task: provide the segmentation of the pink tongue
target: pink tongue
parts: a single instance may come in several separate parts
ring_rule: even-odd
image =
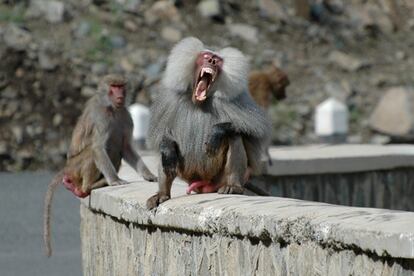
[[[204,100],[206,97],[207,81],[205,79],[201,79],[197,86],[196,91],[196,99],[199,100]]]

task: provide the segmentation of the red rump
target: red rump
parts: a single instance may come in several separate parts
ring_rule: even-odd
[[[218,189],[218,185],[212,183],[207,181],[194,181],[196,182],[192,182],[186,191],[187,194],[191,194],[192,191],[199,193],[209,193],[216,192]]]
[[[78,197],[81,198],[83,198],[89,195],[91,193],[87,192],[83,192],[76,187],[75,186],[72,180],[68,175],[64,175],[63,180],[62,180],[64,186]]]

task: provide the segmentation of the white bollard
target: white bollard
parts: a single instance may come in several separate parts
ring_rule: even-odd
[[[150,117],[150,112],[149,108],[141,104],[137,103],[131,105],[128,109],[131,115],[133,122],[134,126],[133,131],[133,140],[138,149],[146,149],[146,145],[145,142],[148,132]]]
[[[322,142],[327,143],[341,143],[346,142],[348,131],[348,111],[347,106],[338,100],[334,98],[329,98],[317,106],[315,116],[315,132]]]

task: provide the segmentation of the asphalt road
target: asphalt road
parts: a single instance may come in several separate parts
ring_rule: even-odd
[[[45,256],[42,237],[42,221],[43,201],[47,185],[53,175],[48,172],[25,172],[16,174],[12,173],[0,173],[0,276],[19,276],[56,275],[61,276],[68,275],[73,276],[82,275],[79,226],[80,226],[79,201],[69,192],[62,187],[57,188],[52,208],[52,240],[53,254],[50,259]]]

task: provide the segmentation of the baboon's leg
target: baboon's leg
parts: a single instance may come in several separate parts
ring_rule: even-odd
[[[171,174],[167,175],[164,170],[163,165],[162,167],[161,163],[158,169],[158,179],[159,189],[157,193],[148,199],[146,204],[148,209],[152,209],[156,207],[160,204],[170,199],[171,195],[171,189],[172,183],[176,175],[175,174]]]
[[[159,190],[154,196],[150,197],[147,201],[147,208],[152,209],[156,207],[163,202],[170,199],[171,193],[171,187],[173,181],[177,175],[177,170],[179,159],[179,155],[178,146],[171,136],[165,135],[162,140],[160,144],[161,160],[160,164],[158,168],[158,178]]]
[[[229,139],[229,148],[227,153],[225,166],[223,175],[219,181],[219,183],[223,183],[223,187],[219,188],[218,193],[225,194],[243,194],[243,187],[245,180],[247,168],[247,156],[246,151],[244,147],[242,139],[240,136],[237,136],[232,139]]]
[[[86,155],[85,157],[86,159],[80,162],[84,162],[81,173],[82,177],[82,192],[87,193],[89,193],[92,189],[100,187],[102,187],[103,183],[99,181],[101,173],[100,172],[97,168],[93,159],[91,155]]]

